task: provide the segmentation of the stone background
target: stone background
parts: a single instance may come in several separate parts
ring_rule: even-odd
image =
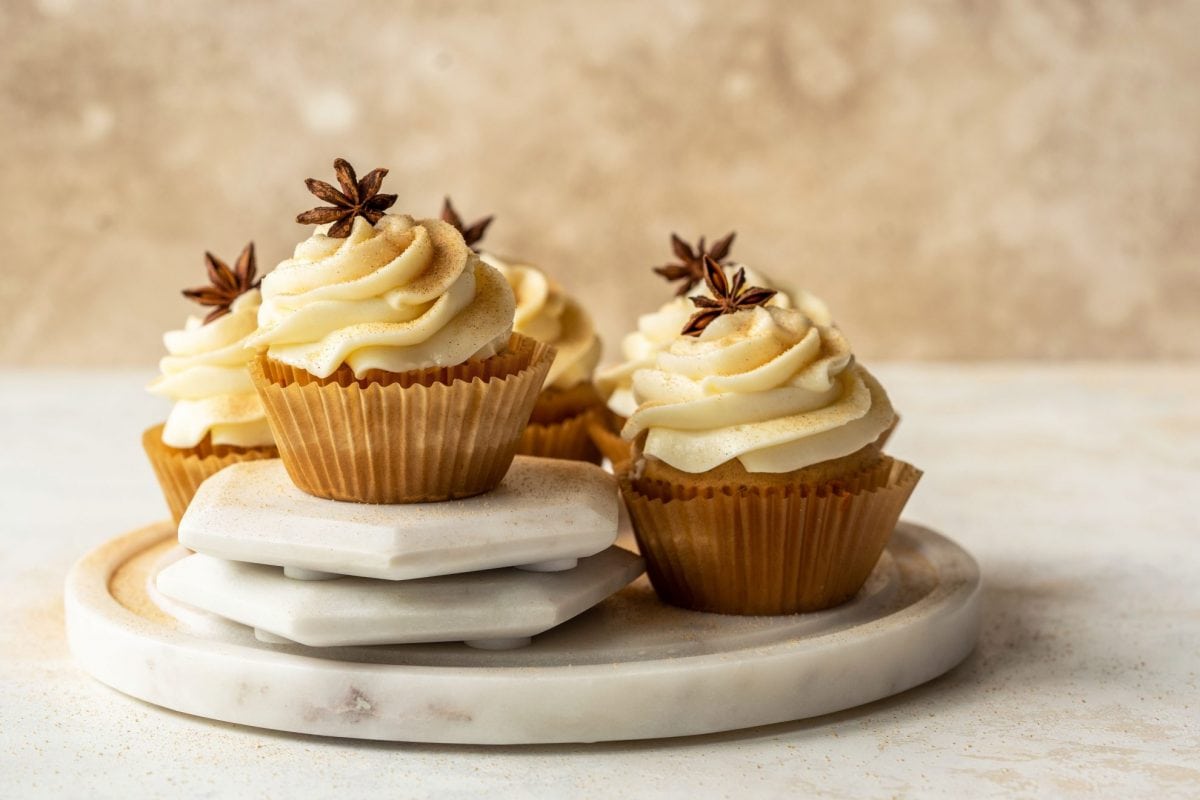
[[[1200,357],[1200,8],[1198,2],[852,2],[467,2],[463,0],[261,3],[4,0],[0,5],[0,241],[4,242],[0,363],[12,365],[152,365],[161,352],[160,334],[188,313],[178,289],[201,282],[205,248],[231,259],[253,237],[265,267],[278,262],[307,231],[290,220],[313,203],[300,182],[308,175],[330,179],[332,157],[343,154],[360,167],[389,166],[398,209],[433,214],[448,191],[467,216],[497,212],[489,246],[539,263],[588,300],[613,351],[618,336],[670,292],[647,268],[668,258],[667,234],[740,233],[734,255],[785,282],[805,286],[827,300],[864,358]]]

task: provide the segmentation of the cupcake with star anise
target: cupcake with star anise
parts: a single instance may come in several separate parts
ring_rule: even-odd
[[[651,581],[664,601],[690,609],[733,614],[782,614],[823,609],[848,600],[860,589],[877,561],[921,472],[883,453],[882,443],[896,416],[884,388],[855,359],[848,342],[838,328],[814,319],[799,309],[768,305],[772,290],[747,285],[741,268],[730,278],[712,257],[704,259],[708,294],[693,297],[694,311],[679,335],[631,378],[636,405],[622,433],[634,450],[619,479]]]
[[[263,281],[258,333],[250,341],[260,351],[250,367],[288,474],[300,489],[319,497],[369,503],[407,503],[446,500],[480,494],[497,486],[509,467],[553,357],[553,348],[513,331],[515,298],[504,276],[478,258],[455,227],[443,221],[387,213],[397,196],[379,193],[386,170],[375,169],[360,180],[345,159],[334,161],[340,190],[322,181],[307,180],[308,190],[330,205],[299,214],[297,222],[321,226]]]
[[[599,463],[601,458],[589,432],[589,425],[605,413],[604,402],[592,381],[593,372],[599,360],[601,344],[591,317],[578,301],[565,292],[559,284],[537,267],[514,259],[502,257],[477,247],[493,218],[489,216],[466,226],[447,197],[441,218],[459,229],[468,245],[476,249],[481,260],[499,270],[506,278],[514,293],[516,302],[514,331],[555,347],[556,355],[518,446],[518,452],[527,455],[578,460]]]
[[[607,405],[608,413],[596,415],[589,427],[592,439],[605,456],[615,465],[627,461],[630,454],[629,444],[621,438],[620,431],[637,405],[632,393],[632,377],[637,370],[652,366],[657,355],[674,341],[695,310],[688,295],[711,296],[704,278],[705,257],[710,257],[721,266],[729,279],[740,266],[729,258],[736,234],[732,231],[708,247],[704,236],[693,246],[675,234],[671,234],[671,249],[677,261],[653,268],[654,272],[668,281],[678,284],[674,297],[655,311],[638,317],[636,329],[625,336],[620,344],[624,362],[598,371],[595,382]],[[784,292],[757,271],[745,268],[748,282],[776,290],[768,302],[772,306],[797,307],[818,324],[832,325],[832,319],[824,303],[806,291]]]
[[[231,463],[278,456],[262,405],[246,368],[251,354],[245,348],[245,340],[255,331],[260,300],[253,243],[243,250],[233,269],[210,253],[204,255],[211,285],[183,291],[184,296],[212,309],[206,317],[190,316],[182,329],[166,333],[163,340],[169,354],[160,361],[161,375],[147,387],[151,392],[175,401],[165,423],[146,430],[142,441],[175,522],[180,519],[202,481]]]

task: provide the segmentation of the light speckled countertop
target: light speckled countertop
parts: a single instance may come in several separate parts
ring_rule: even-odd
[[[1200,365],[888,365],[877,370],[905,418],[891,450],[927,470],[905,516],[954,537],[976,555],[986,576],[983,634],[975,654],[944,678],[889,700],[824,718],[721,735],[641,743],[521,748],[451,747],[351,742],[257,731],[185,717],[129,699],[85,677],[72,663],[62,635],[61,581],[74,558],[108,537],[166,515],[138,442],[141,429],[162,416],[162,406],[140,390],[148,374],[6,372],[0,380],[0,569],[9,576],[0,626],[0,797],[276,796],[468,796],[505,791],[530,796],[608,795],[719,796],[1198,796],[1200,782]]]

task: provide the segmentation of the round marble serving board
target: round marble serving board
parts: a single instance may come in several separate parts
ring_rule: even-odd
[[[644,577],[596,607],[515,651],[484,651],[457,644],[321,648],[259,642],[250,629],[200,612],[171,606],[153,589],[156,571],[181,555],[172,526],[164,521],[110,540],[80,560],[66,579],[67,636],[77,660],[95,678],[127,694],[165,707],[206,718],[292,732],[376,740],[484,744],[519,744],[644,739],[724,731],[810,717],[853,707],[901,692],[944,673],[970,653],[978,632],[980,575],[973,558],[953,542],[925,528],[902,522],[866,586],[855,599],[830,611],[785,617],[735,617],[683,611],[660,603]]]

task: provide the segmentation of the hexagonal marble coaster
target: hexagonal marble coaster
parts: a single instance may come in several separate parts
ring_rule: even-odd
[[[644,567],[641,558],[616,546],[581,561],[573,570],[545,573],[503,569],[403,581],[388,581],[351,577],[315,582],[287,578],[279,567],[229,561],[200,554],[191,555],[165,568],[157,577],[157,588],[165,597],[255,628],[258,639],[268,642],[296,642],[313,647],[458,641],[487,649],[507,649],[529,643],[530,637],[549,630],[587,610],[640,576]]]
[[[546,572],[574,568],[577,559],[598,554],[616,542],[620,501],[614,477],[598,467],[582,462],[517,456],[500,487],[486,494],[449,502],[386,506],[342,502],[313,497],[295,487],[279,459],[234,464],[203,482],[179,525],[179,542],[195,551],[220,558],[285,567],[290,577],[312,580],[339,574],[396,581],[515,566]]]

